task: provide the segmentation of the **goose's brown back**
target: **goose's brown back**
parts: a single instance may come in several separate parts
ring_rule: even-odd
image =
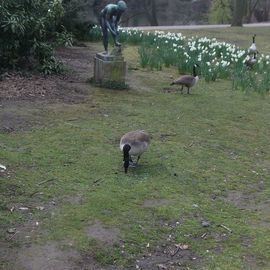
[[[194,84],[195,80],[194,76],[190,75],[184,75],[180,77],[179,78],[174,80],[173,83],[173,84],[177,84],[181,85],[190,86],[193,84]]]
[[[133,155],[139,155],[146,151],[150,143],[150,136],[146,131],[142,130],[138,130],[136,131],[132,131],[127,133],[123,135],[120,141],[120,148],[122,151],[125,144],[129,144],[131,147],[130,154]]]

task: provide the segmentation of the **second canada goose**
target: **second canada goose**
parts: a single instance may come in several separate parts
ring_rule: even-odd
[[[123,157],[125,173],[127,173],[128,168],[130,164],[134,164],[133,163],[131,156],[137,156],[137,161],[134,165],[137,165],[141,155],[146,151],[150,143],[150,136],[146,131],[142,130],[138,130],[136,131],[132,131],[125,134],[121,137],[120,144],[120,148],[122,152],[123,150]]]
[[[255,52],[253,55],[253,57],[248,56],[249,58],[245,61],[245,65],[250,68],[251,68],[257,63],[256,54]]]
[[[180,85],[182,86],[181,90],[181,94],[185,85],[186,89],[187,87],[187,93],[189,94],[192,87],[196,85],[199,79],[199,78],[196,72],[196,68],[198,65],[196,64],[194,65],[193,66],[193,75],[183,75],[173,81],[170,85]]]
[[[258,53],[255,41],[256,34],[254,34],[252,38],[252,43],[248,50],[248,52],[249,54]]]

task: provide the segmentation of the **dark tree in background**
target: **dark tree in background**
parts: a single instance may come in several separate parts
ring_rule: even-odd
[[[213,0],[211,4],[211,9],[210,7],[208,18],[209,16],[209,22],[215,24],[226,24],[231,23],[232,19],[233,7],[233,0]]]
[[[144,11],[149,22],[151,26],[157,26],[158,24],[156,9],[156,1],[154,0],[145,0],[141,1],[143,2]]]
[[[190,24],[225,23],[235,25],[242,25],[242,23],[247,23],[259,21],[266,21],[269,17],[270,0],[168,0],[125,0],[127,4],[128,8],[121,19],[121,26],[162,25],[181,25]],[[110,3],[116,4],[119,0],[62,0],[65,8],[64,24],[67,29],[72,31],[76,36],[80,35],[80,30],[85,31],[90,24],[98,24],[98,17],[101,9]]]
[[[232,22],[231,26],[242,26],[243,24],[243,20],[246,10],[246,0],[234,0],[234,4],[233,15]]]
[[[270,8],[270,0],[258,0],[258,2],[254,9],[254,16],[258,22],[268,21],[269,20]]]
[[[252,16],[256,8],[260,1],[261,0],[247,0],[247,7],[245,21],[246,23],[250,23],[251,22]]]

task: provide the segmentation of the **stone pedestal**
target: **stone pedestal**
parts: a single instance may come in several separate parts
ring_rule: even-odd
[[[126,63],[123,58],[122,54],[120,54],[112,55],[114,54],[97,53],[94,59],[94,79],[95,83],[104,86],[112,84],[119,85],[125,85],[126,69]]]

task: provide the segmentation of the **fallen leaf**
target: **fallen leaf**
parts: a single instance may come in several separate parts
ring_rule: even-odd
[[[180,244],[175,244],[176,247],[182,250],[186,250],[190,248],[189,247],[187,244],[178,243]]]
[[[6,170],[6,166],[2,165],[1,163],[0,165],[0,169],[5,170]]]
[[[22,211],[26,211],[30,209],[27,207],[19,207],[18,209]]]
[[[9,228],[8,230],[7,228],[7,233],[12,234],[14,234],[16,232],[16,228]]]

